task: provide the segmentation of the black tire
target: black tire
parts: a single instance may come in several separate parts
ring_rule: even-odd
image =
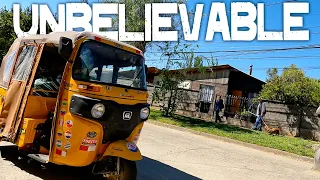
[[[131,161],[124,159],[121,158],[120,161],[120,175],[119,180],[136,180],[137,174],[137,170],[136,163],[135,161]]]

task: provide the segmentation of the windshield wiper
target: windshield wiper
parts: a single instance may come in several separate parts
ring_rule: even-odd
[[[137,75],[133,80],[132,85],[131,83],[130,87],[134,84],[135,80],[139,77],[143,69],[142,67],[141,69]]]

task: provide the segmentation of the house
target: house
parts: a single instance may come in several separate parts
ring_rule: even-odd
[[[252,71],[252,66],[250,66],[249,74],[243,72],[229,65],[220,65],[207,68],[205,71],[194,68],[187,70],[186,75],[186,82],[181,83],[180,87],[187,90],[199,91],[199,110],[204,113],[207,113],[211,110],[212,111],[215,100],[218,96],[221,96],[228,107],[225,108],[231,113],[234,113],[239,110],[238,106],[242,103],[240,98],[248,98],[248,99],[253,97],[262,90],[262,86],[266,83],[250,75]],[[149,83],[157,84],[161,70],[157,70],[153,68],[149,70],[147,79]],[[227,97],[239,97],[238,100],[232,99],[232,100]],[[172,73],[182,70],[180,69],[176,70],[171,70]]]

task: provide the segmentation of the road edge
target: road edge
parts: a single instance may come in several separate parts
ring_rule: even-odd
[[[298,155],[291,153],[275,149],[271,148],[248,143],[232,139],[207,133],[202,132],[193,130],[186,128],[168,124],[160,122],[158,122],[154,120],[150,120],[146,122],[148,123],[164,127],[181,131],[187,132],[198,135],[214,139],[226,142],[235,144],[240,145],[258,150],[265,152],[271,153],[287,157],[301,161],[312,163],[314,163],[314,159],[309,157]]]

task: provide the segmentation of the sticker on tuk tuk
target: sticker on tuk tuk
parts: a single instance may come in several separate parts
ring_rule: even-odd
[[[68,128],[72,128],[73,124],[72,120],[68,120],[66,123],[66,125]]]
[[[63,117],[66,113],[66,110],[64,109],[61,110],[61,114]]]
[[[71,143],[69,142],[67,142],[64,146],[65,149],[68,150],[71,148]]]
[[[62,101],[62,106],[67,106],[67,101]]]
[[[96,145],[97,143],[97,139],[89,139],[85,138],[84,140],[83,138],[82,144],[85,145]]]
[[[79,150],[84,151],[92,152],[96,150],[96,146],[94,145],[95,146],[81,145],[80,146]]]
[[[71,131],[66,131],[65,134],[65,138],[67,139],[69,139],[73,136],[72,135]]]
[[[93,131],[94,132],[88,132],[87,135],[88,138],[95,138],[97,134],[97,133]]]
[[[57,132],[57,136],[60,137],[62,137],[63,136],[63,132],[60,128]]]
[[[62,141],[61,140],[58,140],[56,141],[56,145],[59,149],[62,145]]]
[[[61,119],[59,121],[59,126],[62,127],[64,123],[64,121],[65,120]]]
[[[61,151],[63,150],[56,149],[56,154],[64,157],[66,156],[66,151]]]
[[[139,151],[138,150],[138,148],[135,143],[131,142],[129,142],[127,143],[127,147],[130,151],[135,152]]]

